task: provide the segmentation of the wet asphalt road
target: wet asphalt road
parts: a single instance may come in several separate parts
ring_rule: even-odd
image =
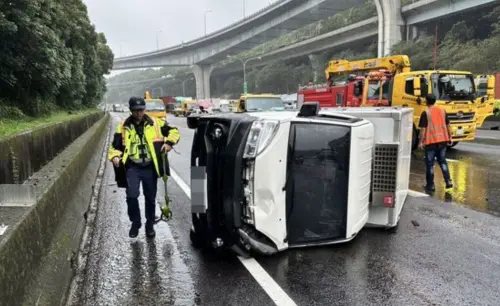
[[[481,211],[500,211],[498,194],[493,191],[495,182],[499,182],[500,147],[471,144],[461,144],[449,153],[449,164],[455,184],[453,196],[458,203],[444,203],[444,191],[438,189],[434,197],[410,197],[403,210],[397,233],[390,233],[383,230],[365,229],[350,243],[328,247],[288,250],[276,256],[256,258],[258,262],[284,292],[298,305],[500,305],[500,218]],[[168,186],[174,206],[174,219],[168,223],[159,223],[155,240],[147,240],[142,229],[138,239],[128,239],[129,220],[126,213],[124,190],[118,189],[114,183],[113,170],[108,163],[104,176],[94,241],[83,288],[73,305],[273,305],[272,300],[250,272],[232,255],[203,252],[192,247],[189,240],[190,216],[190,200],[176,182],[170,180]],[[169,154],[172,168],[184,182],[189,183],[189,164],[192,133],[185,125],[185,119],[171,117],[170,122],[180,128],[181,140],[176,149],[179,153]],[[412,162],[412,189],[419,192],[424,178],[423,164],[417,155]],[[163,199],[163,186],[160,181],[158,199]],[[116,113],[113,118],[113,130],[118,120]],[[437,169],[436,181],[441,178]],[[464,208],[470,204],[474,209]]]

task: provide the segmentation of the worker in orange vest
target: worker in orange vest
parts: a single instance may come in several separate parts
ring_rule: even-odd
[[[428,108],[421,114],[419,125],[420,130],[419,143],[419,148],[425,150],[426,174],[426,190],[431,192],[435,191],[434,180],[434,160],[436,159],[442,171],[447,190],[453,187],[446,159],[446,150],[448,145],[452,143],[452,131],[450,125],[450,121],[444,109],[435,106],[436,98],[432,93],[426,96]]]

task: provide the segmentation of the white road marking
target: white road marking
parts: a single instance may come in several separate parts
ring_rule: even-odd
[[[1,225],[0,226],[0,236],[2,236],[6,231],[8,227],[8,226],[3,224]]]
[[[447,161],[450,162],[460,162],[458,160],[446,158]]]
[[[254,258],[246,258],[238,257],[239,259],[245,267],[252,275],[259,284],[266,292],[270,297],[276,305],[297,305],[283,290],[262,267]]]
[[[286,293],[262,267],[255,259],[251,258],[248,259],[237,256],[240,261],[273,301],[278,306],[284,305],[289,306],[295,306],[297,305]],[[190,188],[176,172],[171,168],[170,170],[171,176],[174,180],[184,192],[188,198],[191,198],[191,192]]]

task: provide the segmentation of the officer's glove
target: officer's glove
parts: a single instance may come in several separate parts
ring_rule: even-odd
[[[172,150],[172,146],[169,146],[171,145],[165,143],[165,145],[164,143],[161,149],[162,152],[166,153],[171,151]]]

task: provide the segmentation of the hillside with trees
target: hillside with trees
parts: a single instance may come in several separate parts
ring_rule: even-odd
[[[493,8],[484,9],[471,13],[456,15],[452,18],[438,21],[437,34],[438,43],[436,68],[472,71],[477,74],[491,73],[500,70],[500,55],[498,51],[500,46],[500,4]],[[318,70],[314,71],[309,58],[305,56],[283,61],[278,61],[257,69],[247,67],[248,90],[251,92],[296,93],[298,85],[307,83],[316,73],[320,82],[324,81],[324,68],[331,58],[341,58],[350,60],[377,57],[377,44],[376,39],[364,46],[353,49],[328,51],[315,55],[320,64]],[[353,8],[289,33],[267,43],[237,55],[243,59],[261,55],[287,45],[361,21],[376,15],[374,1],[367,1],[364,6]],[[173,95],[183,95],[181,81],[193,77],[188,69],[179,69],[164,68],[157,70],[136,71],[117,76],[110,81],[118,83],[125,78],[131,81],[133,72],[136,79],[145,79],[169,75],[168,79],[147,83],[136,84],[120,91],[120,95],[124,97],[134,94],[142,94],[146,89],[161,88],[164,94]],[[398,43],[392,49],[392,54],[406,54],[410,56],[413,69],[432,69],[434,65],[433,60],[436,24],[430,23],[421,27],[421,33],[417,39]],[[240,96],[243,85],[242,71],[222,76],[211,76],[211,96],[234,98]],[[185,83],[186,95],[195,96],[195,84],[192,80]],[[110,95],[118,96],[117,92],[110,90]]]
[[[100,103],[106,91],[106,84],[104,75],[109,73],[112,67],[114,56],[103,33],[97,33],[88,16],[87,8],[81,0],[56,0],[34,1],[19,0],[0,2],[0,35],[2,43],[0,45],[0,118],[20,118],[26,116],[38,117],[60,110],[78,110],[94,107]]]

